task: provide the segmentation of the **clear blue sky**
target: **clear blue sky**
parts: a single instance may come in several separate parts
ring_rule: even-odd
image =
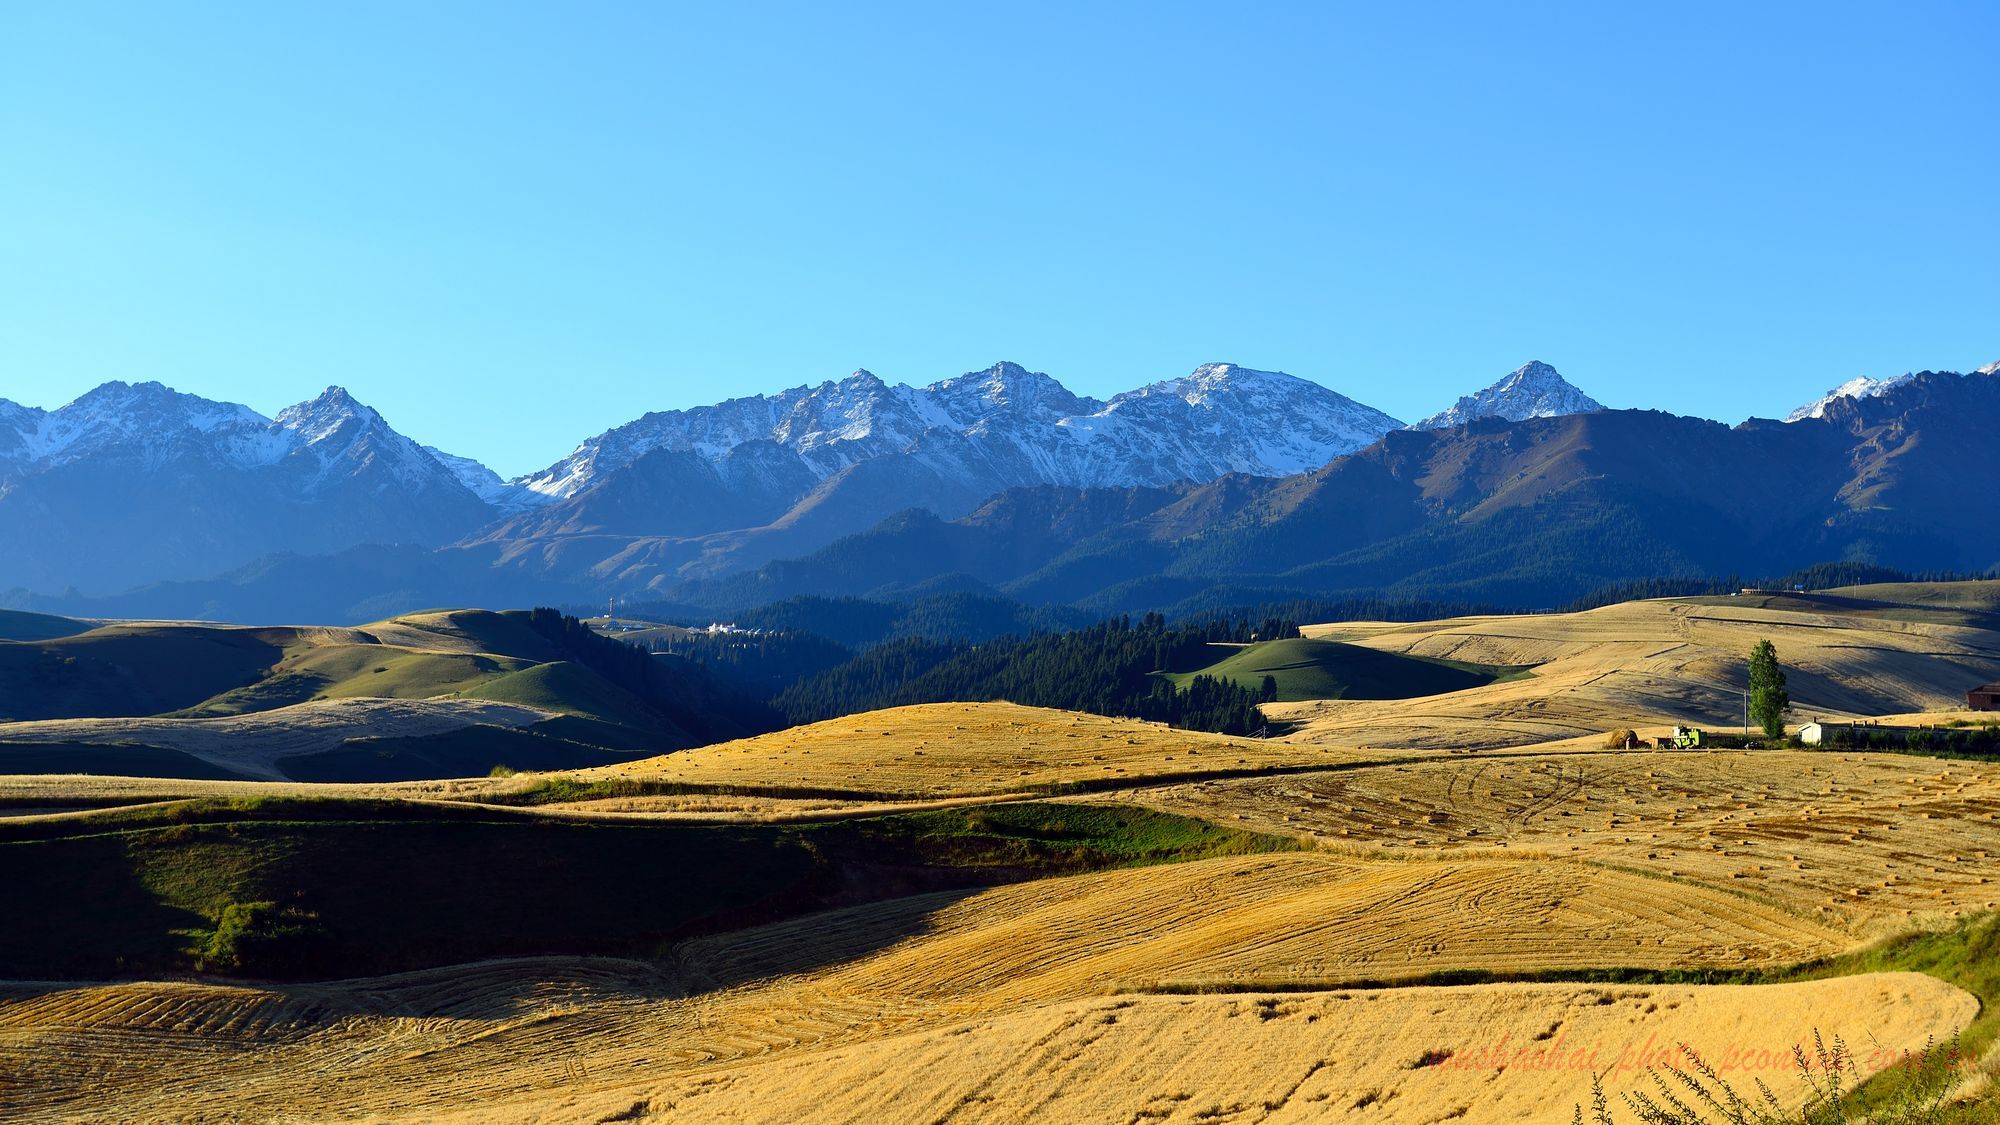
[[[2000,356],[2000,96],[1993,85],[2000,5],[1968,4],[882,5],[366,3],[230,5],[11,0],[0,5],[0,397],[54,407],[104,379],[153,379],[269,412],[339,382],[414,436],[517,473],[552,462],[584,436],[643,413],[869,370],[915,384],[1011,358],[1099,396],[1222,359],[1311,377],[1406,419],[1429,413],[1530,358],[1549,360],[1602,400],[1733,419],[1780,412],[1854,375],[1975,366]]]

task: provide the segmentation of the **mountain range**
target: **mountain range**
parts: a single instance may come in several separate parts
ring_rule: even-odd
[[[1493,417],[1442,430],[1402,430],[1313,472],[1277,479],[1236,476],[1160,488],[1011,490],[957,521],[913,511],[800,558],[675,588],[679,600],[714,606],[752,605],[807,595],[906,598],[948,587],[989,590],[1031,604],[1063,604],[1097,613],[1194,612],[1209,608],[1333,596],[1440,598],[1526,608],[1553,606],[1608,585],[1662,575],[1782,574],[1824,561],[1847,560],[1912,570],[1984,571],[2000,564],[2000,522],[1985,517],[1981,505],[2000,488],[2000,459],[1991,453],[1991,435],[2000,421],[2000,376],[1924,372],[1878,395],[1841,399],[1799,423],[1754,420],[1735,427],[1653,411],[1619,410],[1514,421]]]
[[[0,544],[0,586],[112,592],[145,582],[206,576],[276,551],[329,552],[368,542],[443,545],[492,520],[493,509],[435,457],[337,387],[268,419],[245,407],[180,393],[159,384],[111,382],[52,412],[0,402]]]
[[[1512,549],[1491,530],[1562,507],[1591,527],[1619,512],[1645,524],[1667,500],[1736,550],[1709,549],[1657,525],[1628,538],[1646,550],[1590,553],[1606,565],[1559,584],[1721,565],[1754,543],[1775,558],[1765,528],[1710,515],[1751,499],[1709,456],[1766,480],[1774,473],[1803,489],[1782,497],[1788,541],[1815,560],[1862,552],[1914,566],[1992,564],[1977,534],[1953,547],[1929,508],[1930,464],[1957,449],[1985,473],[1994,366],[1970,376],[1928,373],[1847,385],[1783,423],[1754,421],[1735,428],[1648,411],[1607,411],[1546,364],[1533,361],[1413,427],[1307,379],[1220,363],[1098,402],[1010,362],[920,387],[888,384],[871,374],[641,418],[589,439],[550,468],[509,481],[474,461],[418,444],[338,388],[272,417],[150,384],[108,383],[55,412],[0,402],[0,537],[17,546],[0,557],[0,587],[19,587],[9,603],[80,612],[229,616],[245,604],[298,619],[359,619],[430,603],[646,595],[726,608],[791,593],[992,586],[1032,601],[1154,607],[1230,589],[1331,590],[1460,586],[1452,552]],[[1987,429],[1939,413],[1937,399],[1959,399]],[[1528,581],[1514,593],[1546,597],[1550,584]],[[1705,491],[1670,486],[1716,475]],[[1893,493],[1900,506],[1861,502]]]

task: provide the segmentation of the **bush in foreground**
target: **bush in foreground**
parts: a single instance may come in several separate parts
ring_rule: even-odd
[[[1689,1045],[1678,1045],[1687,1065],[1647,1070],[1653,1091],[1623,1094],[1622,1099],[1634,1118],[1645,1125],[1930,1125],[1947,1121],[1963,1058],[1959,1045],[1927,1043],[1924,1051],[1896,1064],[1899,1080],[1883,1103],[1870,1106],[1858,1095],[1862,1085],[1860,1070],[1846,1043],[1837,1037],[1830,1048],[1816,1031],[1811,1054],[1801,1044],[1794,1047],[1795,1066],[1808,1092],[1802,1109],[1788,1112],[1770,1086],[1757,1078],[1755,1096],[1741,1094]],[[1588,1119],[1582,1106],[1575,1107],[1571,1125],[1619,1125],[1599,1079],[1592,1078],[1593,1103]]]

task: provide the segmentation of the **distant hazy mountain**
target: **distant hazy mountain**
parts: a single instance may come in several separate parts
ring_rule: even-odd
[[[1227,364],[1206,364],[1185,377],[1156,383],[1102,402],[1072,394],[1052,377],[1005,362],[921,388],[888,384],[864,370],[838,381],[686,410],[651,414],[591,439],[551,468],[515,483],[552,501],[487,530],[480,541],[503,545],[507,564],[566,581],[613,573],[653,588],[681,577],[727,572],[811,550],[909,507],[955,518],[1003,489],[1028,486],[1133,487],[1210,480],[1232,472],[1274,477],[1309,469],[1368,445],[1399,424],[1395,419],[1306,379]]]
[[[159,384],[112,382],[53,412],[0,402],[0,543],[0,586],[113,592],[145,582],[210,576],[275,551],[326,552],[365,542],[443,545],[490,520],[493,511],[431,453],[391,429],[380,415],[336,387],[269,420],[245,407],[179,393]]]
[[[1285,476],[1367,445],[1399,422],[1307,379],[1220,363],[1203,365],[1187,377],[1155,383],[1102,402],[1072,394],[1052,377],[1005,362],[921,388],[888,384],[865,370],[843,380],[679,411],[654,413],[588,440],[562,461],[519,482],[537,493],[561,499],[574,498],[656,449],[683,452],[718,467],[744,446],[768,444],[791,453],[795,461],[764,452],[751,486],[777,477],[789,485],[800,470],[821,481],[865,459],[904,454],[982,485],[1062,484],[1075,486],[1164,484],[1176,480],[1206,480],[1230,471]]]
[[[1537,360],[1529,362],[1490,386],[1474,394],[1460,398],[1453,407],[1414,424],[1409,428],[1423,430],[1442,429],[1486,418],[1500,418],[1515,421],[1596,412],[1605,409],[1602,405],[1564,379],[1554,367]]]
[[[1967,500],[2000,487],[1990,436],[2000,425],[2000,364],[1969,376],[1929,372],[1843,389],[1788,424],[1754,421],[1735,427],[1649,411],[1605,411],[1544,364],[1532,363],[1415,429],[1306,380],[1219,363],[1100,402],[1009,363],[923,387],[891,386],[871,375],[643,418],[590,439],[550,470],[505,482],[476,462],[419,446],[338,388],[271,418],[155,385],[109,384],[52,413],[0,401],[0,581],[8,605],[79,613],[350,620],[436,604],[511,605],[616,594],[727,609],[800,594],[919,594],[951,589],[1124,611],[1273,593],[1386,591],[1544,605],[1609,581],[1676,573],[1782,573],[1791,566],[1844,558],[1923,570],[2000,565],[2000,525],[1971,518]]]
[[[0,402],[0,528],[20,547],[0,559],[0,586],[106,594],[149,583],[209,578],[273,553],[317,554],[368,544],[481,544],[524,581],[643,586],[749,566],[811,549],[912,506],[956,517],[1002,489],[1031,485],[1154,485],[1241,472],[1275,477],[1320,465],[1397,427],[1396,420],[1308,380],[1220,363],[1101,402],[1072,394],[1048,376],[1006,363],[922,387],[892,386],[864,371],[840,381],[643,417],[590,439],[549,469],[509,482],[476,461],[417,444],[337,387],[270,420],[245,407],[179,393],[158,384],[107,383],[57,411]]]
[[[1133,612],[1286,597],[1384,593],[1532,606],[1556,604],[1608,583],[1669,574],[1777,574],[1821,561],[1851,559],[1911,569],[1982,570],[2000,564],[2000,522],[1970,519],[1966,498],[2000,491],[2000,461],[1989,450],[2000,421],[2000,376],[1921,373],[1876,396],[1837,400],[1818,418],[1788,425],[1753,420],[1737,427],[1650,411],[1607,411],[1514,421],[1492,417],[1450,429],[1401,431],[1315,471],[1276,480],[1239,476],[1169,489],[1013,490],[955,522],[907,514],[803,557],[670,591],[683,600],[727,606],[805,595],[900,595],[919,582],[957,573],[1023,601],[1075,604],[1101,612]]]

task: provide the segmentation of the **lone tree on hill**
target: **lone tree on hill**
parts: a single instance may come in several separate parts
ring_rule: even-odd
[[[1260,686],[1259,701],[1263,703],[1275,702],[1278,698],[1279,688],[1275,676],[1266,674],[1263,678]]]
[[[1749,704],[1750,715],[1768,737],[1782,737],[1784,733],[1784,713],[1790,708],[1791,700],[1786,687],[1786,677],[1778,662],[1773,644],[1767,639],[1758,641],[1751,654],[1749,672],[1750,699]]]

